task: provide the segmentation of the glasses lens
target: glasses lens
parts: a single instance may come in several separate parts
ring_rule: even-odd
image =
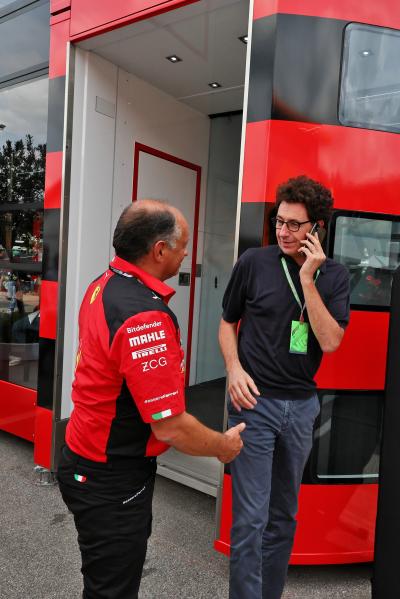
[[[299,231],[301,224],[296,221],[285,221],[279,218],[274,217],[274,218],[270,219],[274,227],[278,229],[282,228],[285,223],[287,227],[291,232],[295,232]]]

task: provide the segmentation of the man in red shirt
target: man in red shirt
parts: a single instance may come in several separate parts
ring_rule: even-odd
[[[240,452],[242,445],[240,435],[245,425],[241,423],[222,434],[205,427],[185,410],[183,357],[177,320],[166,304],[175,292],[163,282],[177,273],[184,257],[189,237],[187,222],[178,210],[167,204],[153,200],[141,200],[124,210],[115,229],[113,243],[116,255],[107,271],[89,285],[81,306],[79,318],[79,344],[72,394],[74,406],[66,431],[66,444],[62,451],[58,472],[59,484],[63,500],[74,515],[82,558],[82,570],[84,582],[83,599],[133,599],[137,597],[152,519],[152,500],[157,456],[170,446],[192,455],[216,456],[223,463],[229,462]]]

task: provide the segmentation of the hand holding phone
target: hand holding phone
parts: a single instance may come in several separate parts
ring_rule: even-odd
[[[299,242],[303,245],[298,251],[304,254],[305,260],[300,270],[300,278],[302,282],[311,281],[314,277],[316,271],[326,259],[325,253],[320,243],[324,238],[326,232],[324,228],[320,227],[318,223],[314,223],[310,231],[306,235],[306,239]]]
[[[312,227],[311,231],[310,229],[310,234],[313,235],[317,234],[320,243],[322,243],[324,239],[326,234],[326,230],[324,228],[320,227],[318,223],[316,221]]]

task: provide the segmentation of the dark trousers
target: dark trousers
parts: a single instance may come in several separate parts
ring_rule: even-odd
[[[82,559],[82,570],[84,584],[83,599],[137,599],[147,547],[147,540],[151,533],[152,503],[156,465],[155,459],[147,458],[111,464],[103,464],[84,459],[63,447],[58,470],[59,487],[64,501],[74,517]]]
[[[230,582],[230,599],[280,599],[284,586],[296,527],[297,501],[303,470],[311,449],[313,425],[320,408],[317,395],[305,400],[285,400],[260,397],[254,410],[242,410],[239,414],[230,406],[229,411],[229,427],[241,421],[246,422],[246,428],[242,435],[244,446],[240,454],[231,464],[233,510],[233,523],[231,535]]]

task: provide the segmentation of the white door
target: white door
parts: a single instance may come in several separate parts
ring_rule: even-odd
[[[175,289],[176,293],[169,303],[170,308],[177,316],[181,332],[182,345],[185,350],[187,377],[187,383],[189,379],[189,370],[192,341],[193,315],[193,309],[194,293],[197,246],[198,207],[197,187],[198,179],[201,175],[195,165],[189,165],[177,157],[139,146],[135,150],[134,194],[133,201],[144,199],[159,199],[167,201],[177,208],[183,213],[189,224],[190,238],[188,246],[188,254],[182,262],[179,273],[167,281],[167,284]]]

